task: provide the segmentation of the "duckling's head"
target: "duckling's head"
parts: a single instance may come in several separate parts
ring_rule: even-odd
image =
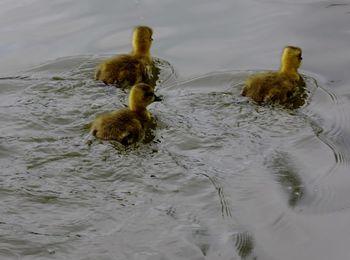
[[[302,52],[301,48],[292,46],[288,46],[286,47],[285,47],[282,54],[281,63],[281,68],[282,72],[290,73],[294,73],[300,67],[302,59]]]
[[[136,55],[145,56],[149,56],[150,54],[150,50],[153,39],[152,37],[153,31],[150,27],[144,26],[138,26],[134,28],[132,39],[133,53]]]
[[[159,98],[155,95],[153,87],[147,84],[143,83],[138,83],[131,88],[129,96],[129,106],[130,110],[135,111],[144,111],[148,105],[155,101],[159,101]]]

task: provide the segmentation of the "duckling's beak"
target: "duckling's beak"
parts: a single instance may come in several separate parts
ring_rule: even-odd
[[[154,102],[162,101],[162,97],[161,97],[154,95]]]

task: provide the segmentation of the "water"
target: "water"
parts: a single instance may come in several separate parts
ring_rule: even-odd
[[[350,4],[346,1],[341,2],[308,0],[190,1],[84,1],[2,0],[0,4],[0,118],[1,122],[0,133],[0,259],[146,259],[211,259],[284,260],[305,259],[310,260],[348,259],[350,254],[348,247],[350,207],[349,176],[350,127],[349,123],[349,34]],[[94,68],[100,60],[113,54],[129,51],[131,28],[139,23],[152,26],[155,34],[152,52],[161,68],[158,93],[164,97],[164,101],[150,105],[151,112],[157,117],[158,124],[153,142],[127,148],[115,143],[95,141],[90,145],[86,144],[88,133],[87,127],[97,114],[125,106],[127,97],[123,91],[95,82],[92,78]],[[280,51],[286,45],[298,45],[304,50],[302,72],[306,79],[309,95],[308,103],[297,111],[288,111],[278,108],[258,107],[239,95],[244,78],[254,71],[278,68]]]

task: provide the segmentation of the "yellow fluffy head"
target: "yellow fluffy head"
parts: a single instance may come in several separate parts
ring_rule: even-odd
[[[154,90],[150,85],[143,83],[138,83],[131,88],[129,96],[129,108],[134,111],[143,110],[145,110],[147,106],[153,102],[157,98],[155,95]]]
[[[137,55],[149,55],[153,39],[152,37],[153,31],[150,27],[144,26],[138,26],[134,28],[132,39],[133,52]]]
[[[302,52],[301,48],[292,46],[286,46],[283,51],[281,60],[282,68],[293,70],[297,70],[300,67],[302,59]]]

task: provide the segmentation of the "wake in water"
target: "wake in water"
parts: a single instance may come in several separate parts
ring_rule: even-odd
[[[309,92],[309,102],[298,110],[285,110],[277,107],[259,106],[240,96],[244,80],[251,72],[230,71],[214,73],[177,83],[175,71],[166,61],[155,59],[161,70],[157,91],[165,98],[162,103],[151,105],[151,111],[157,117],[158,124],[152,143],[124,149],[112,142],[96,142],[89,146],[82,141],[87,134],[86,127],[98,113],[114,110],[125,105],[127,96],[122,91],[96,83],[91,77],[94,67],[102,57],[79,56],[61,59],[42,65],[17,76],[0,79],[2,131],[0,158],[3,168],[1,195],[5,229],[16,231],[6,235],[10,241],[20,241],[23,246],[6,254],[28,255],[31,248],[43,248],[42,255],[54,253],[59,258],[79,256],[93,237],[96,248],[88,248],[90,255],[97,248],[115,252],[115,257],[135,256],[152,252],[157,257],[174,258],[183,251],[185,259],[197,259],[204,256],[213,259],[284,259],[280,252],[287,254],[293,249],[285,248],[289,241],[309,241],[302,231],[307,222],[312,235],[318,235],[320,222],[313,222],[319,215],[348,210],[347,196],[347,152],[346,134],[341,128],[346,121],[344,113],[335,113],[346,106],[334,95],[327,95],[326,88],[318,88],[314,80],[305,76]],[[335,116],[329,119],[322,109],[326,106],[332,107]],[[13,214],[17,215],[16,224],[11,219]],[[311,249],[304,254],[312,257]],[[274,245],[266,242],[269,237]],[[272,239],[280,236],[286,239]],[[298,244],[292,248],[298,251]],[[28,210],[22,211],[24,205]]]

